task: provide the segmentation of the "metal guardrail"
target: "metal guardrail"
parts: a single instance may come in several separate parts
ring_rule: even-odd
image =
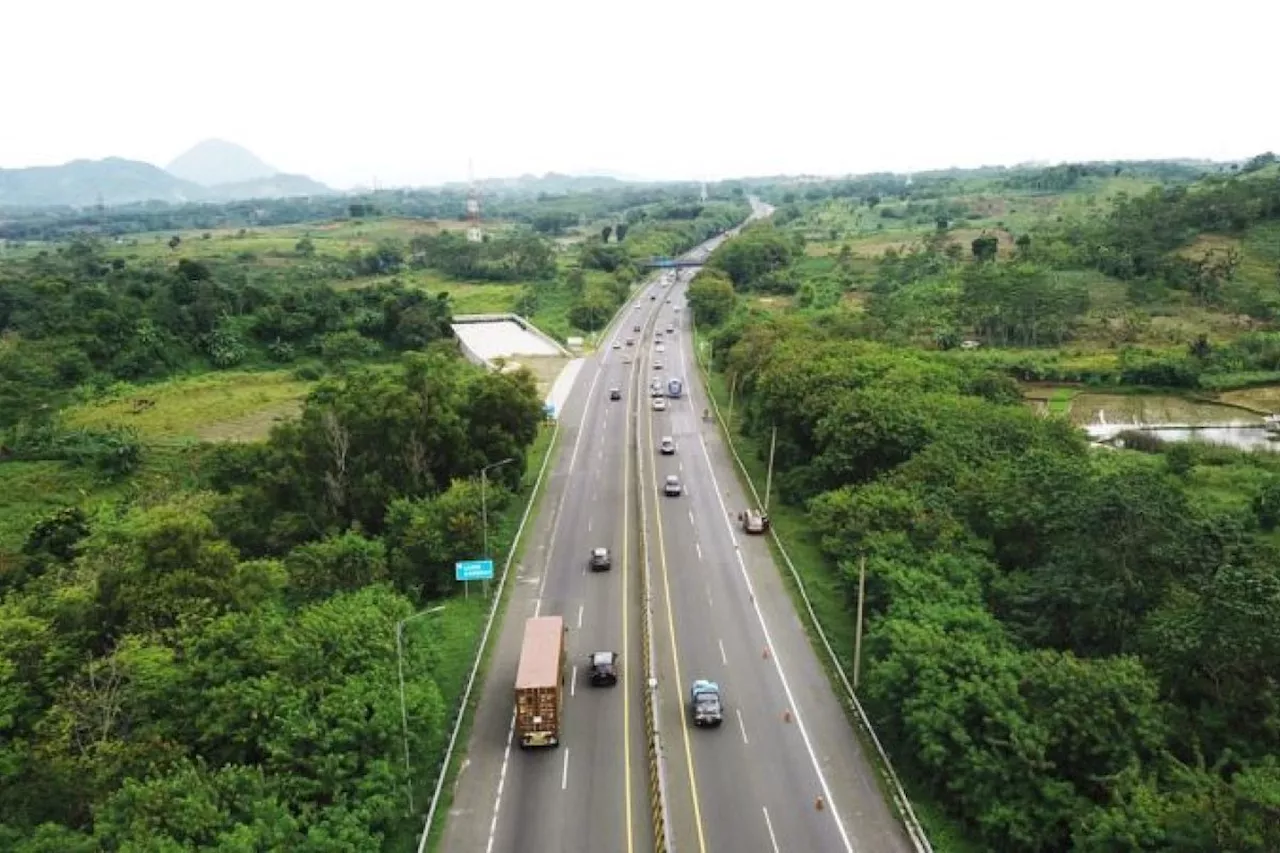
[[[658,683],[654,658],[652,623],[653,619],[651,569],[648,545],[648,520],[644,471],[645,447],[640,438],[641,424],[645,418],[642,391],[645,386],[646,371],[635,370],[633,388],[638,401],[635,411],[634,449],[636,456],[636,492],[641,514],[640,535],[638,540],[639,562],[642,567],[642,661],[645,684],[643,705],[649,775],[649,792],[655,853],[674,853],[675,848],[666,814],[666,774],[659,719],[656,710]],[[658,314],[654,310],[645,326],[644,338],[655,325]],[[668,286],[663,293],[669,293],[672,286]]]
[[[933,849],[922,826],[915,814],[907,794],[863,707],[846,675],[842,664],[822,627],[802,579],[775,528],[771,525],[769,534],[788,568],[808,615],[808,619],[824,648],[855,712],[859,724],[871,740],[899,815],[917,853],[933,853]],[[734,444],[730,425],[725,418],[715,397],[710,391],[710,370],[697,346],[697,333],[695,320],[691,314],[690,321],[694,337],[694,357],[708,391],[707,397],[714,412],[724,440],[757,506],[761,506],[761,497]]]

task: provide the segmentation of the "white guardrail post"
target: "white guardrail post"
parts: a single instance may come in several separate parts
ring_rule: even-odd
[[[804,584],[775,528],[770,525],[770,534],[794,581],[811,623],[826,652],[856,714],[860,725],[871,739],[886,779],[889,783],[891,796],[917,853],[933,853],[933,849],[912,807],[909,799],[847,676],[820,623]],[[707,397],[718,421],[725,442],[757,506],[761,505],[760,496],[734,444],[730,424],[726,421],[715,397],[710,391],[711,366],[705,363],[698,345],[695,319],[691,313],[690,322],[694,338],[695,359],[708,390]]]

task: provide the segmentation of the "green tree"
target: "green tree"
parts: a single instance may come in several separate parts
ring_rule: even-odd
[[[732,282],[724,272],[709,268],[703,268],[690,282],[687,292],[687,300],[697,322],[706,326],[714,326],[724,322],[732,313],[737,299]]]

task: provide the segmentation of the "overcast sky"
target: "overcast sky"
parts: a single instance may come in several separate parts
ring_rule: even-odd
[[[0,78],[6,91],[0,111],[0,167],[21,167],[116,155],[163,165],[204,137],[239,142],[282,171],[304,173],[335,186],[424,184],[466,178],[469,157],[479,178],[532,173],[605,171],[643,178],[717,178],[784,173],[835,174],[1049,160],[1183,157],[1240,158],[1280,146],[1274,55],[1280,2],[1226,0],[1014,0],[1010,2],[698,0],[492,2],[227,0],[196,4],[134,0],[8,0],[0,14]]]

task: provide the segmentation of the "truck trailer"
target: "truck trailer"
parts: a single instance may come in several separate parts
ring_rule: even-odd
[[[564,622],[561,616],[547,616],[527,619],[515,685],[516,728],[521,748],[536,746],[559,746],[561,737],[560,728],[566,655]]]

